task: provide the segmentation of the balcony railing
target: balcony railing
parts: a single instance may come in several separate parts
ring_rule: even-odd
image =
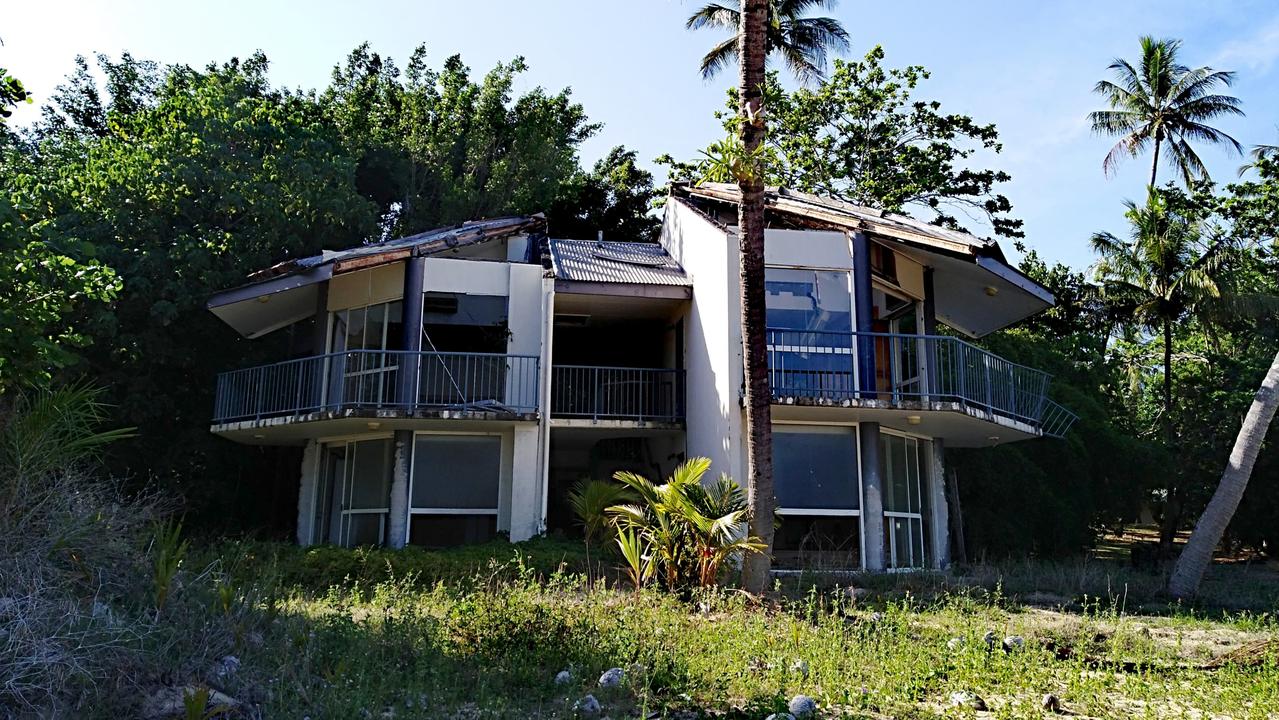
[[[954,402],[1037,426],[1046,434],[1060,436],[1069,428],[1076,416],[1047,398],[1050,376],[1042,371],[1016,364],[955,337],[882,333],[846,333],[768,329],[770,381],[774,398],[805,398],[830,402],[874,399],[895,402],[906,400]],[[874,378],[860,378],[856,368],[858,355],[873,359]]]
[[[568,365],[555,365],[552,370],[552,391],[551,414],[556,417],[667,422],[684,420],[684,375],[682,370]]]
[[[482,353],[357,350],[298,359],[219,374],[215,394],[214,421],[218,423],[307,414],[321,411],[355,409],[414,411],[440,409],[482,410],[508,414],[526,414],[538,411],[538,360],[537,356]]]

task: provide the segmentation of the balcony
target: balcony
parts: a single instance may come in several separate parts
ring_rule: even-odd
[[[675,423],[684,421],[684,374],[682,370],[575,365],[555,365],[552,371],[551,415],[556,418],[639,422],[644,423]]]
[[[776,403],[919,409],[946,408],[1028,426],[1037,434],[1062,438],[1077,416],[1047,397],[1050,375],[1006,360],[953,336],[801,331],[770,328],[767,332],[771,391]],[[857,368],[859,355],[863,366],[874,367],[874,378],[860,378]]]
[[[452,352],[421,352],[360,350],[309,357],[223,373],[217,377],[213,423],[223,424],[279,418],[317,419],[331,413],[388,413],[407,416],[434,415],[450,411],[477,417],[520,418],[536,417],[538,406],[538,357],[530,355]]]

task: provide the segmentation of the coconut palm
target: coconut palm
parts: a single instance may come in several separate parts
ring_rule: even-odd
[[[1101,257],[1094,269],[1103,296],[1119,324],[1127,329],[1158,334],[1163,340],[1162,377],[1162,423],[1165,441],[1172,447],[1172,361],[1174,328],[1191,315],[1205,316],[1222,293],[1216,279],[1228,246],[1219,241],[1206,250],[1202,221],[1192,213],[1169,202],[1169,194],[1150,186],[1146,204],[1138,205],[1128,201],[1126,216],[1131,226],[1130,239],[1124,240],[1106,232],[1093,234],[1091,248]],[[1180,515],[1180,495],[1177,484],[1172,481],[1160,539],[1161,549],[1169,549]]]
[[[823,78],[828,50],[843,52],[849,48],[848,35],[837,19],[826,17],[804,17],[812,9],[833,9],[837,0],[765,0],[767,5],[765,24],[765,54],[777,53],[795,76],[806,83]],[[741,22],[741,3],[730,0],[726,3],[709,2],[688,18],[686,28],[693,30],[707,28],[731,30],[734,35],[713,47],[702,59],[701,70],[704,78],[710,79],[738,59],[737,33]]]
[[[703,76],[709,77],[735,57],[739,59],[738,105],[735,146],[740,157],[747,160],[735,173],[741,195],[738,208],[741,315],[746,410],[747,490],[751,533],[761,541],[766,552],[748,554],[743,563],[743,584],[749,592],[763,592],[769,579],[773,530],[774,489],[772,473],[771,403],[767,361],[764,271],[764,171],[761,148],[765,129],[763,101],[767,55],[778,51],[802,81],[821,77],[828,49],[845,50],[848,36],[838,22],[829,18],[803,18],[804,12],[815,7],[833,7],[833,0],[740,0],[731,4],[708,4],[688,19],[687,28],[717,27],[736,30],[736,37],[719,44],[709,52],[702,62]]]
[[[586,548],[587,564],[590,568],[590,549],[593,540],[602,540],[611,527],[606,511],[611,506],[627,502],[633,499],[633,495],[626,487],[613,482],[583,478],[568,493],[569,504],[583,530]]]
[[[1137,66],[1119,57],[1109,65],[1114,79],[1098,81],[1093,91],[1105,99],[1110,109],[1092,112],[1089,116],[1094,133],[1120,138],[1103,160],[1103,170],[1108,176],[1113,174],[1119,161],[1126,156],[1134,157],[1148,150],[1153,150],[1150,185],[1155,185],[1162,151],[1166,149],[1168,158],[1178,170],[1188,187],[1195,179],[1207,179],[1208,173],[1191,142],[1200,142],[1225,146],[1240,154],[1243,148],[1234,138],[1207,123],[1223,115],[1243,116],[1240,99],[1217,92],[1233,84],[1234,73],[1203,67],[1192,69],[1180,64],[1178,56],[1182,41],[1144,36],[1140,38],[1141,56]]]
[[[1175,597],[1188,598],[1196,593],[1205,571],[1211,562],[1213,553],[1239,505],[1269,427],[1279,407],[1279,354],[1277,354],[1251,404],[1239,432],[1218,487],[1200,518],[1186,546],[1178,559],[1169,582],[1169,593]]]

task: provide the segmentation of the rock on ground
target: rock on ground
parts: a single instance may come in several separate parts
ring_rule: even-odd
[[[796,718],[806,718],[811,717],[816,713],[817,707],[816,701],[811,697],[804,695],[796,695],[789,701],[788,706],[789,713]]]
[[[968,691],[957,691],[951,693],[949,698],[951,707],[968,707],[975,710],[984,711],[988,710],[986,702],[978,694]]]
[[[572,682],[573,677],[570,671],[566,670],[563,670],[556,674],[554,680],[554,684],[559,686],[566,685]]]
[[[168,719],[177,716],[186,717],[185,698],[198,692],[199,688],[190,685],[162,687],[158,688],[142,702],[141,717],[150,720]],[[210,688],[206,708],[210,710],[215,708],[232,709],[240,706],[239,701],[216,690]]]
[[[612,688],[620,686],[625,676],[624,670],[618,667],[614,667],[604,672],[599,678],[598,683],[601,688]]]
[[[599,714],[601,710],[601,706],[598,700],[592,695],[588,694],[579,700],[574,707],[575,711],[580,714],[587,717],[592,717]]]

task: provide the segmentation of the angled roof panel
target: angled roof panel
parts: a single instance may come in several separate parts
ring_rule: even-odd
[[[692,283],[678,263],[672,259],[662,246],[650,243],[580,240],[562,240],[552,239],[549,243],[554,273],[557,280],[600,283],[616,283],[689,287]]]

